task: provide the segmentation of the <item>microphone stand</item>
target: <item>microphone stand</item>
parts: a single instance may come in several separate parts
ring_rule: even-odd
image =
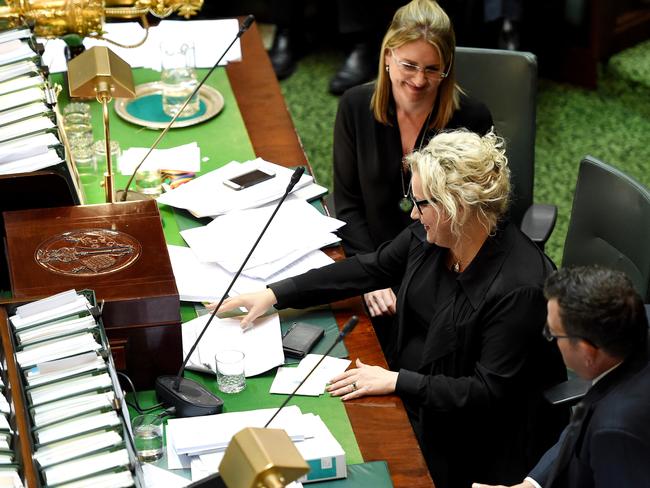
[[[192,98],[196,95],[212,73],[216,69],[223,58],[234,44],[250,27],[256,18],[251,14],[245,18],[236,36],[227,47],[214,65],[210,69],[187,98],[178,112],[172,118],[167,125],[159,135],[140,162],[135,168],[118,200],[124,203],[127,199],[129,189],[137,172],[144,163],[148,157],[158,145],[188,104]]]
[[[200,384],[192,380],[182,377],[186,365],[214,317],[228,295],[232,287],[244,268],[284,201],[304,172],[304,167],[298,167],[294,172],[286,189],[256,241],[238,270],[197,338],[186,356],[176,376],[166,375],[157,378],[155,387],[157,395],[160,401],[170,404],[176,408],[176,417],[184,417],[213,414],[221,412],[223,405],[222,400],[207,390]]]
[[[354,314],[346,323],[338,335],[336,339],[315,365],[286,399],[264,426],[264,428],[267,428],[280,412],[296,394],[299,389],[322,362],[330,353],[335,346],[341,342],[346,335],[354,329],[358,322],[358,317]]]

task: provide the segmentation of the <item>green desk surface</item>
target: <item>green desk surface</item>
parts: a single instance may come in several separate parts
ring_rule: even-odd
[[[225,71],[219,67],[207,83],[221,92],[225,101],[224,110],[214,118],[199,125],[171,130],[158,147],[163,148],[172,147],[196,141],[201,149],[201,157],[209,159],[202,161],[201,174],[215,169],[233,160],[242,161],[253,159],[255,155]],[[303,412],[312,412],[321,416],[326,424],[345,450],[348,463],[355,464],[363,461],[344,407],[340,399],[323,395],[317,398],[307,397],[296,397],[293,403],[299,406]],[[280,406],[286,395],[271,395],[269,391],[275,370],[261,376],[247,379],[247,387],[243,392],[233,395],[218,393],[215,378],[201,373],[187,372],[185,376],[195,379],[220,396],[224,401],[224,412]],[[111,139],[119,142],[122,150],[132,147],[149,147],[159,135],[159,131],[141,127],[121,119],[114,111],[111,103],[110,114]],[[167,244],[185,245],[178,230],[197,225],[197,221],[187,213],[162,205],[160,207]],[[319,309],[308,313],[295,311],[286,313],[285,324],[297,318],[321,325],[331,323],[333,319],[330,309]],[[101,171],[83,181],[87,203],[100,203],[104,201],[103,190],[100,186]],[[99,103],[90,101],[93,116],[94,136],[95,140],[103,138],[102,111]],[[146,69],[134,69],[135,85],[159,80],[159,73]],[[53,82],[64,84],[64,89],[59,98],[61,108],[70,102],[67,96],[67,84],[61,75],[52,75]],[[197,316],[193,304],[184,304],[181,308],[182,320],[186,321]],[[143,406],[155,404],[154,392],[148,391],[139,393]],[[116,173],[115,188],[123,188],[128,178]],[[334,352],[339,356],[346,356],[346,350],[340,348]],[[337,333],[330,328],[329,335]]]

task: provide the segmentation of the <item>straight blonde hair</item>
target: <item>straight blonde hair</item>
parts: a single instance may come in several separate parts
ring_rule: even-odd
[[[390,125],[389,112],[391,93],[391,85],[390,78],[386,70],[385,55],[392,49],[398,48],[407,43],[423,39],[434,47],[439,53],[447,76],[441,80],[438,90],[437,99],[433,106],[438,108],[431,118],[430,127],[440,130],[446,127],[454,112],[458,108],[460,88],[456,85],[453,58],[455,50],[455,36],[450,19],[438,3],[432,0],[413,0],[397,10],[382,42],[377,81],[371,101],[371,108],[377,121],[385,125]]]

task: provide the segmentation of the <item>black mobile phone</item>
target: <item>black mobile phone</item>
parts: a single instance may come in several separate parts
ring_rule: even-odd
[[[255,169],[243,174],[227,179],[223,181],[224,185],[235,190],[239,190],[244,189],[272,178],[275,176],[275,173],[257,169]]]

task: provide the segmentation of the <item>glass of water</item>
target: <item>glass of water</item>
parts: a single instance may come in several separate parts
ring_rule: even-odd
[[[156,198],[162,194],[162,184],[161,173],[159,169],[140,168],[135,175],[135,181],[136,187],[139,192],[152,198]]]
[[[245,389],[246,385],[245,374],[245,356],[243,352],[238,350],[223,350],[217,352],[215,356],[217,381],[219,390],[224,393],[238,393]]]
[[[166,41],[161,43],[161,63],[162,101],[163,110],[168,116],[173,117],[179,112],[186,100],[198,84],[195,68],[195,48],[193,42],[173,41]],[[200,107],[200,102],[198,92],[187,104],[180,117],[189,117],[197,113]]]
[[[133,419],[132,423],[135,445],[138,455],[140,462],[153,462],[159,459],[163,456],[163,420],[161,416],[154,414],[144,414],[138,416]]]

